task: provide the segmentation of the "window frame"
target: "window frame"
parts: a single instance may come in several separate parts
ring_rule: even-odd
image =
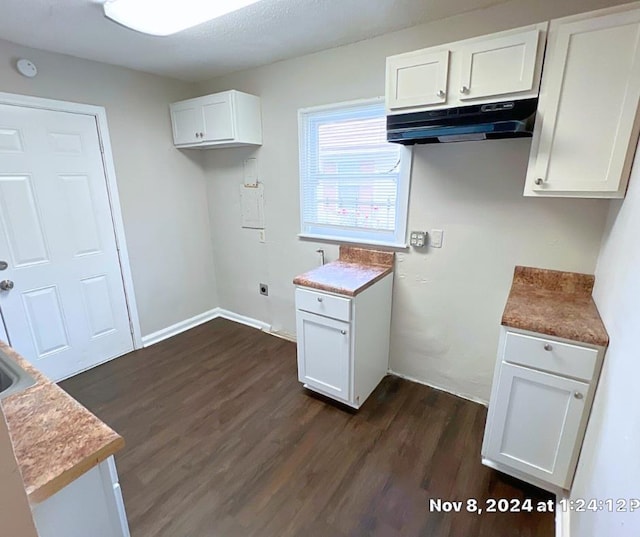
[[[407,146],[401,145],[400,169],[396,193],[396,205],[395,228],[393,232],[384,232],[380,230],[369,230],[365,228],[354,228],[316,225],[309,230],[304,220],[305,211],[304,192],[305,179],[303,157],[310,153],[307,149],[309,140],[307,136],[307,119],[309,115],[326,111],[333,111],[361,106],[384,105],[384,98],[379,97],[371,99],[364,99],[303,108],[298,110],[298,131],[299,191],[300,229],[299,238],[338,242],[342,242],[399,248],[407,248],[406,240],[408,220],[410,187],[413,156],[413,146]]]

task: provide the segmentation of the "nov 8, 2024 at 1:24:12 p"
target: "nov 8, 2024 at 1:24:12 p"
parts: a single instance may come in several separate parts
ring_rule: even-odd
[[[572,499],[565,498],[557,502],[553,499],[545,500],[534,500],[527,498],[522,499],[490,498],[481,501],[474,498],[469,498],[465,500],[444,500],[440,498],[430,498],[428,504],[429,512],[461,512],[474,513],[479,515],[483,513],[507,513],[530,512],[555,512],[556,508],[561,511],[590,512],[604,511],[613,512],[640,512],[640,498],[626,498],[586,499],[582,498]]]

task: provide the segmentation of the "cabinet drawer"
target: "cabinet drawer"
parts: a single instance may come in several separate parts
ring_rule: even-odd
[[[296,291],[296,308],[302,310],[331,318],[345,321],[349,321],[351,317],[351,300],[324,293],[298,288]]]
[[[590,381],[593,376],[598,350],[559,342],[554,340],[520,334],[507,331],[504,353],[504,360],[514,364],[518,364],[541,370]]]

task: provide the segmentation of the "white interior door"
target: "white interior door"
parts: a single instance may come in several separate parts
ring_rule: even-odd
[[[0,272],[0,280],[13,281],[13,289],[0,290],[0,307],[11,345],[53,380],[61,379],[132,350],[133,344],[95,116],[6,105],[0,105],[0,260],[7,262],[7,268]]]

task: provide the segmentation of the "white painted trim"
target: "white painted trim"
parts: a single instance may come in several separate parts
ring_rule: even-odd
[[[447,389],[407,375],[401,374],[390,369],[389,368],[388,374],[413,382],[431,387],[431,388],[448,393],[453,395],[482,405],[487,407],[489,402],[484,400],[468,394],[457,393]]]
[[[223,318],[229,320],[270,333],[271,326],[267,323],[217,307],[193,317],[179,322],[167,327],[142,337],[143,346],[147,347],[179,334],[190,329],[217,318]]]
[[[143,347],[138,311],[128,253],[117,185],[116,176],[105,107],[78,103],[0,92],[0,104],[80,114],[93,116],[96,122],[99,139],[103,150],[103,162],[114,230],[119,252],[119,258],[128,312],[133,334],[133,345],[135,350]]]
[[[214,319],[218,318],[220,315],[220,308],[214,308],[191,318],[184,320],[142,337],[142,342],[144,347],[148,347],[176,335]]]
[[[558,502],[563,499],[568,499],[568,496],[560,495],[556,495],[555,524],[555,537],[570,537],[570,519],[571,511],[569,510],[565,511],[565,510],[559,508]]]
[[[276,332],[270,329],[269,334],[281,339],[285,340],[290,342],[297,343],[297,339],[295,335],[284,332]]]
[[[225,309],[218,308],[218,317],[220,317],[243,324],[247,326],[255,328],[269,333],[271,329],[271,325],[262,321],[235,313]]]

